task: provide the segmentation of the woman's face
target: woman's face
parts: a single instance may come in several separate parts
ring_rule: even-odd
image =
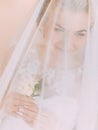
[[[53,44],[53,51],[54,57],[52,56],[53,61],[52,64],[54,62],[58,63],[59,60],[60,66],[63,61],[65,61],[65,52],[70,52],[67,55],[69,58],[68,64],[74,67],[75,66],[80,66],[81,63],[82,65],[83,59],[83,50],[86,43],[87,38],[88,22],[88,14],[83,12],[76,12],[65,10],[63,14],[62,12],[58,19],[56,23],[54,29]]]
[[[61,51],[65,49],[71,51],[69,52],[73,52],[77,51],[83,47],[86,42],[87,37],[88,21],[88,14],[83,12],[77,12],[69,11],[65,10],[63,14],[62,12],[58,19],[55,25],[54,32],[54,38],[53,42],[55,50],[56,51]]]
[[[50,59],[51,59],[51,64],[55,64],[57,65],[59,60],[60,65],[64,59],[64,54],[67,50],[68,53],[69,51],[71,62],[72,65],[74,61],[74,65],[80,65],[80,59],[82,62],[80,55],[82,48],[84,48],[84,46],[86,42],[87,37],[88,23],[88,14],[83,12],[75,12],[64,9],[66,10],[62,11],[61,11],[60,15],[59,15],[55,25],[53,33],[54,33],[52,38],[53,38],[51,42],[52,47],[52,51]],[[49,30],[51,30],[51,24],[48,24],[48,29],[45,30],[45,34],[47,37],[48,31]]]

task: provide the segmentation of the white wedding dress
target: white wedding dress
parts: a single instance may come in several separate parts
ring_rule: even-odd
[[[49,81],[54,79],[52,86],[47,90],[46,88],[45,93],[46,91],[45,97],[43,100],[37,99],[38,106],[40,101],[40,104],[42,104],[42,111],[44,111],[49,117],[52,121],[52,117],[53,117],[57,120],[53,120],[53,125],[50,125],[50,122],[46,121],[42,118],[40,117],[41,122],[37,121],[35,123],[34,128],[32,128],[22,119],[17,118],[7,115],[2,119],[0,126],[0,130],[73,130],[76,124],[78,108],[77,97],[76,99],[75,95],[77,92],[78,86],[80,86],[80,79],[77,83],[77,84],[78,85],[74,84],[74,80],[78,75],[78,79],[81,78],[81,72],[83,71],[79,71],[82,69],[78,69],[78,71],[74,70],[70,72],[68,72],[66,77],[65,79],[65,73],[62,71],[55,71],[51,69],[50,68],[47,72],[46,77],[47,77],[47,81]],[[22,87],[22,86],[27,85],[32,80],[30,76],[32,71],[33,74],[36,74],[40,64],[36,51],[32,51],[32,56],[30,52],[30,54],[26,61],[25,63],[29,65],[24,65],[20,68],[19,72],[16,77],[16,79],[14,82],[14,90],[20,93],[24,94],[24,90]],[[39,124],[42,123],[42,128],[36,128],[36,126],[39,127]],[[68,82],[67,83],[68,87],[65,87],[65,82]],[[33,56],[34,61],[31,61],[31,60]],[[64,75],[64,78],[61,78],[63,77]],[[64,80],[66,79],[66,81]],[[61,76],[62,74],[62,77]],[[62,87],[59,87],[60,86]]]
[[[44,125],[43,128],[39,128],[38,130],[63,130],[67,129],[68,130],[72,130],[75,124],[77,110],[77,106],[74,100],[73,100],[69,98],[65,99],[60,97],[59,99],[59,97],[55,97],[55,98],[47,100],[45,105],[46,109],[48,109],[51,113],[51,110],[53,114],[56,115],[57,119],[59,124],[56,123],[58,122],[54,122],[54,126],[52,126],[54,127],[50,126],[50,122],[49,125],[47,121],[47,124],[42,124]],[[36,128],[32,128],[26,123],[21,119],[15,118],[10,116],[6,116],[5,119],[4,118],[0,126],[0,130],[23,130],[21,129],[26,130],[36,130]],[[60,105],[57,103],[60,102]],[[55,109],[54,107],[55,104]]]

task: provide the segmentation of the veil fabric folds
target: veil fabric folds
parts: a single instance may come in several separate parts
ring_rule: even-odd
[[[8,115],[6,115],[6,118],[1,125],[2,130],[15,130],[24,128],[24,130],[74,130],[97,130],[98,119],[98,46],[97,42],[98,40],[97,36],[98,28],[98,12],[97,8],[98,2],[94,0],[40,0],[30,21],[27,25],[23,33],[19,38],[16,48],[8,65],[5,70],[4,74],[1,78],[0,91],[0,101],[3,102],[6,95],[14,91],[23,95],[30,96],[38,106],[39,110],[38,115],[33,128],[27,127],[27,124],[18,119],[12,118]],[[12,122],[16,122],[20,124],[20,128],[12,126],[7,125]],[[47,118],[43,117],[41,113],[47,113]],[[4,108],[1,109],[4,111]]]

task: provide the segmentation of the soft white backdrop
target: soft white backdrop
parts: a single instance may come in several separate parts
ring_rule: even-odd
[[[9,49],[10,42],[13,37],[19,28],[21,24],[25,18],[26,17],[28,16],[28,12],[30,11],[34,4],[35,6],[36,2],[35,0],[0,0],[0,76],[2,72],[3,71],[6,64],[10,56],[13,49],[14,48],[10,49],[12,48]]]

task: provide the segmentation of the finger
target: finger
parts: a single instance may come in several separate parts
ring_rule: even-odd
[[[16,111],[18,111],[16,107],[9,107],[5,109],[5,112],[9,115],[16,117],[20,117],[19,116]]]
[[[32,103],[28,105],[24,105],[24,108],[30,111],[34,111],[38,113],[38,106],[34,103]]]
[[[21,114],[20,117],[22,117],[25,121],[29,123],[33,123],[37,118],[38,113],[29,111],[30,110],[24,109],[23,110],[22,116]]]
[[[27,101],[16,99],[15,101],[14,99],[13,105],[20,106],[20,105],[25,106],[29,106],[27,107],[32,106],[34,107],[35,104],[32,99],[32,103],[29,99]]]
[[[18,100],[19,100],[23,101],[28,102],[28,99],[30,103],[31,102],[32,104],[33,99],[29,96],[23,95],[19,93],[14,92],[13,94],[12,92],[12,96],[13,96]]]
[[[31,102],[34,100],[29,96],[23,95],[19,93],[15,92],[12,92],[8,94],[6,98],[9,99],[17,100],[15,99],[23,101],[28,102],[28,99],[30,103]]]
[[[34,100],[30,97],[22,95],[18,95],[16,98],[17,103],[18,105],[22,103],[24,104],[21,104],[27,106],[32,105],[32,107],[35,103]]]
[[[41,112],[40,113],[38,112],[32,111],[32,113],[31,115],[30,113],[32,119],[32,115],[33,113],[33,118],[35,115],[35,119],[37,116],[37,120],[40,122],[42,122],[42,119],[44,121],[48,119],[48,117],[45,113]],[[24,113],[26,114],[23,114],[27,117],[28,116],[29,118],[29,115],[28,110],[25,109]]]
[[[6,100],[6,107],[7,105],[11,105],[12,104],[17,106],[21,105],[28,106],[33,106],[34,108],[35,103],[34,102],[31,98],[23,96],[20,97],[22,98],[17,97],[19,98],[11,96],[7,99]]]

